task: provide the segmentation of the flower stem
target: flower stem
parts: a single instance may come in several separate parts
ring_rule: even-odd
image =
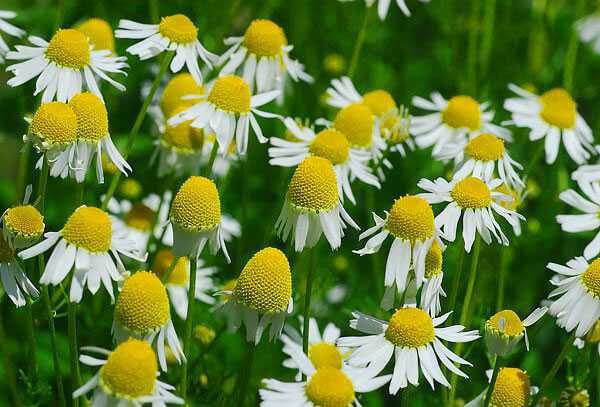
[[[456,302],[458,295],[458,291],[462,275],[465,253],[460,240],[457,245],[460,251],[458,257],[457,265],[454,274],[449,302],[449,310],[453,311],[455,310]],[[449,316],[450,321],[452,321],[454,313]]]
[[[494,362],[493,373],[485,396],[484,401],[483,407],[488,407],[490,402],[498,375],[501,365],[501,356],[494,356]]]
[[[467,82],[465,87],[472,97],[477,97],[477,50],[479,27],[479,21],[481,2],[477,0],[472,0],[471,5],[470,27],[468,37],[467,64],[467,73],[466,78]]]
[[[364,43],[365,38],[368,25],[368,21],[370,16],[371,7],[365,7],[365,10],[361,28],[356,38],[349,68],[348,73],[348,77],[352,78],[356,70],[360,56]]]
[[[77,307],[77,303],[69,301],[67,303],[67,312],[68,316],[67,327],[69,343],[70,367],[70,376],[72,389],[75,390],[79,388],[80,381],[79,362],[77,339],[77,323],[76,319]],[[72,406],[79,406],[79,399],[74,397]]]
[[[169,266],[161,278],[162,283],[165,284],[166,284],[176,265],[179,259],[179,257],[174,257]]]
[[[308,354],[310,318],[311,305],[312,285],[314,276],[315,266],[315,248],[311,248],[309,251],[309,267],[307,276],[306,280],[304,312],[303,317],[303,336],[302,345],[304,353]]]
[[[188,368],[191,358],[192,333],[194,325],[195,295],[197,270],[197,261],[196,256],[189,256],[190,268],[190,275],[188,293],[188,303],[185,327],[184,348],[184,353],[187,359],[183,364],[183,367],[181,381],[181,394],[184,399],[187,399]],[[177,258],[174,261],[175,264],[177,262]]]
[[[504,301],[504,295],[506,274],[509,264],[511,256],[511,247],[500,247],[500,268],[498,276],[497,288],[496,305],[496,311],[500,311],[502,309]]]
[[[2,360],[4,371],[4,376],[6,379],[6,384],[9,390],[14,406],[19,407],[22,405],[20,396],[20,392],[18,388],[14,369],[13,365],[9,357],[8,346],[1,313],[0,314],[0,347],[3,351],[2,352]]]
[[[207,165],[205,170],[206,172],[206,177],[212,179],[214,173],[213,168],[214,162],[215,162],[218,150],[218,142],[215,140],[212,147]]]
[[[480,51],[480,77],[485,80],[488,76],[491,51],[494,37],[494,29],[496,9],[496,0],[488,0],[484,3],[485,7],[483,19],[483,28]]]
[[[576,28],[573,26],[566,53],[563,75],[563,85],[564,89],[571,93],[573,89],[575,66],[579,45],[579,37]],[[579,19],[584,13],[586,4],[586,0],[579,0],[576,5],[576,19]]]
[[[37,351],[37,346],[35,334],[35,321],[33,315],[31,302],[28,298],[25,308],[27,322],[26,325],[27,335],[27,339],[29,343],[28,357],[29,371],[30,376],[36,379],[38,374]]]
[[[22,201],[25,188],[26,184],[27,174],[31,153],[32,148],[30,143],[26,142],[23,147],[22,153],[19,155],[18,170],[16,182],[16,198],[18,204]]]
[[[243,406],[246,396],[248,385],[250,380],[252,367],[254,358],[255,349],[256,345],[255,346],[254,342],[245,341],[246,345],[246,349],[244,357],[243,364],[237,379],[235,389],[238,389],[237,393],[235,397],[235,402],[230,405],[237,406]]]

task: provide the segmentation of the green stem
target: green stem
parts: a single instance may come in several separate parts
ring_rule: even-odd
[[[218,142],[215,140],[212,147],[207,165],[205,170],[206,172],[206,177],[209,178],[213,178],[213,166],[216,159],[217,154],[218,150]]]
[[[25,308],[26,316],[27,324],[26,322],[27,338],[29,343],[28,350],[28,355],[29,373],[31,377],[37,377],[38,372],[37,353],[37,347],[35,333],[35,321],[33,315],[31,302],[28,298]]]
[[[565,61],[563,75],[563,85],[564,89],[571,93],[573,89],[575,66],[579,44],[579,37],[576,29],[573,26],[568,46],[565,57]],[[579,19],[583,15],[585,8],[586,0],[579,0],[576,5],[576,19]]]
[[[76,318],[77,308],[77,304],[68,300],[67,307],[67,312],[68,316],[67,327],[69,343],[70,367],[70,376],[72,389],[75,390],[79,388],[80,382],[79,361],[77,339],[77,323]],[[79,405],[79,399],[74,397],[73,404],[75,407]]]
[[[316,248],[310,248],[309,251],[309,267],[307,276],[306,280],[305,293],[305,299],[303,319],[303,338],[302,345],[304,353],[308,355],[309,338],[309,334],[311,307],[312,285],[314,276],[315,266],[315,254]]]
[[[523,173],[523,177],[521,177],[525,180],[533,173],[533,169],[538,165],[543,155],[545,150],[544,146],[544,142],[540,141],[537,147],[531,160]]]
[[[151,22],[154,24],[159,23],[160,15],[158,0],[149,0],[149,11]]]
[[[364,43],[365,38],[368,25],[368,21],[370,16],[371,7],[365,7],[365,10],[361,28],[357,36],[352,55],[350,66],[349,64],[348,77],[352,78],[356,70],[360,56]]]
[[[493,392],[498,375],[501,365],[501,356],[495,356],[494,361],[493,373],[485,396],[484,401],[483,407],[488,407],[492,397]]]
[[[2,318],[2,314],[0,311],[0,347],[2,350],[2,359],[4,370],[4,374],[7,380],[6,384],[9,390],[14,406],[19,407],[22,405],[20,396],[21,392],[18,388],[14,368],[9,356],[8,347],[8,343],[5,332]]]
[[[237,379],[235,388],[238,389],[233,406],[243,406],[246,396],[248,385],[250,380],[252,367],[253,363],[255,350],[255,346],[254,342],[250,341],[245,341],[246,345],[246,351],[244,357],[243,364]]]
[[[496,311],[502,310],[504,299],[505,284],[506,274],[510,260],[511,254],[511,247],[500,247],[500,268],[498,276],[497,286],[496,307]]]
[[[189,256],[190,268],[190,275],[188,293],[188,303],[187,316],[185,326],[184,349],[184,354],[186,355],[187,361],[183,365],[181,381],[181,394],[184,399],[187,399],[188,365],[191,360],[192,331],[194,326],[195,296],[197,269],[197,260],[195,255],[190,257]]]
[[[467,75],[466,79],[467,83],[465,87],[473,97],[477,97],[477,46],[478,42],[479,20],[481,3],[480,0],[472,0],[471,5],[470,28],[468,38],[467,69]]]
[[[450,296],[449,301],[449,305],[448,310],[455,311],[456,304],[460,282],[462,275],[465,253],[464,249],[462,246],[462,240],[457,241],[457,246],[460,250],[456,268],[454,274]],[[454,311],[449,318],[451,323],[453,317]]]
[[[487,78],[489,69],[490,58],[494,35],[494,31],[496,8],[496,0],[487,0],[485,3],[485,7],[483,21],[483,28],[480,52],[480,78]]]
[[[32,149],[30,143],[26,142],[23,147],[23,150],[19,157],[18,170],[16,182],[16,197],[17,203],[23,202],[22,201],[26,184],[27,173]]]
[[[168,268],[165,272],[161,278],[162,283],[165,284],[169,279],[169,278],[173,271],[179,259],[179,257],[174,257],[170,264]]]

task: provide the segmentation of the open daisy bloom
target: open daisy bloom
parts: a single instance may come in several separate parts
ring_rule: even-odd
[[[165,349],[165,343],[167,343],[178,363],[186,360],[170,316],[170,310],[169,299],[165,287],[154,273],[146,271],[140,271],[125,279],[115,307],[112,331],[117,344],[131,337],[145,340],[156,347],[161,369],[167,372],[167,365]]]
[[[242,270],[232,290],[225,290],[218,293],[228,299],[220,309],[229,319],[231,327],[238,330],[243,322],[246,329],[246,341],[256,344],[260,342],[263,332],[270,323],[269,338],[271,340],[280,335],[284,324],[286,315],[293,311],[292,288],[292,280],[289,262],[284,253],[275,248],[267,247],[257,252],[246,264]]]
[[[172,394],[174,387],[157,379],[159,372],[157,365],[155,352],[147,342],[134,339],[130,339],[118,345],[113,351],[97,347],[82,347],[81,363],[90,366],[101,366],[98,372],[86,383],[81,387],[73,392],[74,399],[94,390],[91,402],[91,407],[126,406],[133,406],[137,407],[150,402],[153,407],[159,407],[167,404],[183,404],[184,400]]]
[[[490,353],[501,356],[505,356],[511,353],[516,347],[524,336],[527,350],[529,350],[529,340],[527,334],[526,328],[532,325],[547,313],[547,307],[541,307],[536,309],[526,318],[522,321],[514,311],[510,310],[503,310],[496,313],[486,321],[484,328],[485,335],[484,336],[487,348]]]
[[[370,153],[372,159],[379,160],[382,156],[382,152],[385,147],[385,143],[381,138],[375,115],[367,105],[363,103],[351,103],[338,111],[332,124],[332,127],[344,134],[349,142],[351,149],[362,150]]]
[[[113,31],[109,23],[102,19],[98,18],[90,18],[76,25],[74,28],[84,34],[88,39],[88,40],[95,50],[107,50],[114,54],[115,52],[115,44]]]
[[[358,226],[350,217],[341,204],[339,198],[337,177],[332,163],[323,157],[309,156],[302,161],[295,171],[289,184],[284,204],[275,226],[280,237],[286,242],[290,237],[297,252],[301,252],[305,247],[310,248],[316,245],[323,233],[333,250],[337,249],[340,245],[346,223],[358,230]]]
[[[369,335],[366,336],[340,338],[337,343],[341,346],[352,348],[352,352],[348,358],[348,364],[355,366],[366,366],[378,372],[384,369],[391,359],[394,358],[394,367],[389,389],[390,394],[396,394],[399,389],[407,387],[409,383],[416,386],[419,384],[419,368],[433,389],[435,381],[449,388],[451,386],[440,369],[439,362],[452,372],[462,377],[468,378],[454,363],[471,366],[468,362],[449,350],[442,342],[469,342],[479,338],[478,330],[464,331],[464,327],[460,325],[440,327],[451,313],[447,313],[437,318],[432,318],[422,309],[414,307],[405,307],[396,310],[388,322],[357,312],[352,313],[355,318],[349,323],[352,328]]]
[[[80,302],[82,298],[84,289],[87,286],[91,293],[95,294],[102,284],[113,299],[113,290],[112,281],[122,281],[126,272],[125,268],[119,256],[120,254],[141,262],[145,262],[145,256],[135,250],[134,242],[129,240],[127,236],[119,233],[113,228],[113,222],[107,213],[98,208],[83,205],[76,209],[70,216],[61,230],[57,232],[47,232],[43,241],[19,253],[18,256],[23,259],[29,259],[54,248],[40,279],[41,284],[59,285],[66,278],[70,271],[74,269],[70,289],[70,302]]]
[[[2,225],[2,234],[3,238],[9,245],[12,249],[20,249],[29,247],[39,241],[43,234],[45,229],[44,218],[36,207],[28,204],[24,204],[7,209],[0,218]]]
[[[24,35],[25,31],[5,21],[15,18],[17,14],[15,12],[6,10],[0,10],[0,32],[5,33],[11,36],[16,37],[20,37]],[[4,56],[10,49],[6,42],[0,34],[0,63],[4,63]]]
[[[290,118],[285,118],[284,123],[288,131],[299,141],[290,141],[273,137],[270,140],[272,146],[268,151],[270,158],[269,164],[289,167],[296,166],[309,156],[316,156],[328,159],[334,166],[338,184],[338,193],[340,198],[347,197],[352,203],[356,202],[351,186],[351,180],[356,178],[367,184],[380,188],[379,180],[372,173],[368,163],[372,157],[369,153],[361,149],[351,148],[349,142],[344,134],[333,128],[329,128],[316,133],[309,127],[300,127],[296,121]]]
[[[537,394],[537,388],[530,385],[530,380],[528,374],[519,368],[505,367],[500,368],[488,407],[522,407],[529,406],[530,402],[530,396]],[[465,405],[465,407],[483,407],[485,400],[486,390],[476,398]],[[491,379],[492,370],[486,372],[489,381]]]
[[[14,304],[18,307],[26,305],[27,301],[25,295],[31,296],[35,298],[39,297],[39,292],[27,276],[15,257],[15,250],[9,244],[2,234],[0,237],[0,279],[4,291]]]
[[[35,36],[27,38],[35,47],[16,45],[17,51],[7,52],[6,59],[24,61],[8,66],[6,70],[13,73],[14,77],[7,81],[8,86],[19,86],[38,76],[34,96],[43,91],[42,102],[48,102],[54,99],[63,102],[70,100],[74,95],[81,93],[84,86],[88,90],[103,99],[95,76],[97,76],[121,91],[125,90],[124,86],[110,78],[107,73],[124,73],[121,69],[129,66],[125,63],[125,57],[114,57],[109,50],[95,50],[84,33],[75,29],[59,29],[49,42]]]
[[[151,58],[165,51],[174,51],[175,55],[169,66],[173,73],[179,72],[185,63],[187,68],[197,83],[202,84],[202,74],[198,64],[198,58],[202,59],[209,69],[212,69],[212,64],[218,57],[205,49],[198,39],[198,29],[187,16],[180,14],[162,17],[160,24],[143,24],[128,20],[119,20],[119,28],[115,33],[116,38],[141,39],[143,40],[127,48],[127,52],[144,60]]]
[[[579,36],[582,42],[590,44],[596,53],[600,54],[600,15],[596,13],[591,15],[590,15],[583,18],[576,23],[576,28],[579,34]]]
[[[285,84],[285,80],[288,74],[295,81],[301,80],[309,83],[313,82],[313,78],[304,71],[304,66],[296,60],[290,58],[289,54],[294,47],[288,44],[286,36],[283,29],[271,20],[263,19],[255,19],[250,24],[242,37],[232,37],[225,39],[225,44],[230,47],[219,59],[219,65],[226,62],[221,71],[221,76],[243,72],[243,77],[249,85],[260,93],[276,89],[283,95]]]
[[[197,83],[189,73],[181,73],[172,77],[164,88],[158,100],[158,107],[162,118],[161,125],[166,126],[165,119],[171,117],[175,112],[183,106],[187,108],[195,104],[194,99],[199,99],[205,95],[205,90],[203,85]]]
[[[600,181],[600,164],[592,164],[590,165],[582,165],[577,168],[577,170],[573,171],[571,175],[571,179],[579,183],[583,182],[592,183]]]
[[[564,88],[555,88],[548,91],[539,96],[529,92],[513,84],[509,84],[509,89],[513,91],[518,97],[507,99],[504,103],[504,108],[512,113],[512,120],[504,123],[530,129],[529,137],[532,142],[544,138],[544,143],[546,163],[551,164],[555,162],[559,150],[561,139],[571,159],[578,164],[583,164],[596,152],[593,146],[593,138],[592,131],[583,118],[577,111],[577,105],[570,94]]]

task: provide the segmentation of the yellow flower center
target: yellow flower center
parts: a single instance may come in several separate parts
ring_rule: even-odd
[[[316,134],[316,135],[309,147],[310,153],[316,156],[322,157],[327,159],[335,165],[342,164],[348,160],[350,148],[349,142],[342,133],[334,129],[326,129]]]
[[[362,103],[366,105],[371,111],[374,115],[379,117],[390,110],[397,107],[396,103],[390,93],[384,90],[373,90],[363,95]]]
[[[243,45],[247,48],[249,52],[260,57],[272,57],[280,55],[283,47],[288,43],[284,32],[282,28],[271,20],[261,19],[256,19],[251,22],[245,33],[244,38]]]
[[[465,153],[472,158],[479,161],[495,161],[500,160],[503,156],[505,149],[503,140],[489,133],[484,133],[470,140],[465,149]]]
[[[187,257],[180,257],[178,260],[169,277],[167,283],[171,284],[184,286],[189,281],[189,262]],[[170,249],[161,249],[157,253],[152,266],[152,271],[161,279],[170,266],[174,259],[174,256]]]
[[[352,146],[363,148],[367,148],[372,144],[373,136],[374,116],[370,109],[365,105],[361,103],[355,103],[347,106],[340,110],[337,114],[334,121],[334,127],[345,135]]]
[[[561,407],[590,407],[590,397],[589,393],[586,389],[582,388],[578,388],[573,386],[570,386],[561,392],[558,404],[557,405]]]
[[[75,29],[59,29],[54,35],[50,41],[46,51],[46,58],[58,65],[65,68],[70,68],[76,70],[80,70],[89,65],[90,61],[90,45],[86,36],[82,32]]]
[[[168,147],[172,147],[183,153],[187,153],[191,154],[196,153],[201,150],[204,142],[204,133],[202,129],[198,129],[191,127],[192,120],[181,123],[175,126],[167,126],[161,137],[161,141]],[[186,109],[184,106],[180,106],[173,111],[173,115],[174,115]]]
[[[440,246],[436,240],[434,240],[426,256],[425,263],[425,277],[430,278],[438,275],[442,272],[443,258],[443,254]]]
[[[239,276],[234,290],[234,294],[238,301],[255,310],[261,313],[278,313],[286,310],[292,293],[292,281],[290,267],[287,259],[284,253],[275,248],[267,247],[256,253],[246,264]]]
[[[510,337],[521,336],[524,332],[524,326],[518,315],[513,310],[503,310],[493,315],[486,323],[486,328],[498,335],[505,335]]]
[[[508,201],[502,200],[497,203],[503,207],[510,210],[516,211],[520,203],[520,197],[517,191],[511,189],[504,183],[503,183],[493,190],[496,192],[499,192],[513,199]]]
[[[86,92],[75,95],[69,102],[69,104],[75,113],[77,121],[77,136],[79,140],[95,143],[101,139],[108,135],[108,112],[102,100],[97,96],[91,93]]]
[[[596,298],[600,300],[600,257],[591,263],[586,271],[582,273],[581,278],[582,282],[589,293]]]
[[[331,162],[325,158],[314,156],[309,156],[297,167],[293,175],[288,188],[288,200],[295,206],[301,209],[313,211],[324,211],[334,209],[338,204],[338,191],[336,175]]]
[[[74,211],[68,219],[61,232],[62,237],[70,244],[79,248],[82,248],[92,253],[108,252],[111,246],[112,230],[112,223],[107,213],[96,207],[81,206]]]
[[[100,382],[102,386],[109,394],[126,398],[134,399],[143,396],[148,396],[153,395],[156,381],[157,368],[156,354],[149,344],[145,341],[133,339],[129,339],[119,345],[109,356],[106,363],[101,369],[100,378]]]
[[[20,237],[31,238],[40,236],[45,231],[44,218],[34,206],[30,205],[23,205],[8,209],[4,218],[4,225],[14,234]]]
[[[479,209],[488,207],[491,202],[491,194],[490,190],[484,182],[478,178],[474,177],[468,177],[455,184],[451,192],[451,196],[458,205],[459,206],[464,209]]]
[[[206,178],[198,176],[193,176],[188,178],[178,191],[172,203],[170,215],[172,221],[187,230],[197,232],[211,230],[219,226],[221,214],[219,194],[215,185],[212,181]]]
[[[435,337],[433,322],[430,316],[424,311],[418,308],[402,308],[397,310],[390,319],[388,327],[385,333],[385,337],[393,344],[398,347],[405,348],[418,348],[426,345],[432,342]]]
[[[140,271],[125,280],[115,308],[115,317],[120,323],[124,327],[138,334],[144,334],[155,331],[165,325],[170,317],[170,310],[169,301],[165,287],[154,273],[146,271]]]
[[[564,88],[555,88],[546,92],[540,96],[540,101],[542,108],[540,115],[543,120],[549,124],[564,129],[569,129],[575,127],[577,111],[576,110],[576,104],[569,93]]]
[[[199,96],[204,95],[205,91],[203,86],[196,83],[191,74],[187,73],[182,73],[173,77],[168,83],[164,89],[160,101],[160,107],[165,117],[171,117],[174,113],[175,109],[182,107],[187,108],[198,102],[197,100],[181,99],[185,96],[192,95]]]
[[[124,220],[127,225],[132,228],[145,232],[147,232],[151,230],[155,216],[154,211],[145,205],[141,203],[134,203],[129,212],[124,216]]]
[[[460,95],[453,97],[450,99],[446,108],[442,113],[442,119],[445,124],[455,129],[466,128],[473,131],[479,129],[481,124],[481,115],[480,106],[478,102],[469,96]]]
[[[215,331],[209,327],[204,325],[198,325],[194,327],[193,334],[194,338],[199,341],[205,346],[209,345],[213,342],[216,337]]]
[[[208,96],[208,101],[214,105],[219,109],[226,112],[237,114],[250,113],[251,93],[249,85],[241,78],[234,75],[219,77],[214,84]]]
[[[7,241],[6,241],[1,233],[0,234],[0,263],[7,263],[12,260],[13,260],[15,252],[14,251],[9,245]]]
[[[412,244],[417,240],[425,240],[433,236],[434,230],[434,217],[432,209],[429,203],[422,198],[417,196],[407,195],[396,199],[390,211],[386,227],[394,237],[405,240],[409,240]]]
[[[591,343],[596,343],[600,342],[600,321],[597,321],[594,325],[592,329],[590,330],[586,336],[586,341],[590,342]]]
[[[91,18],[76,26],[75,29],[83,33],[89,40],[90,44],[94,46],[94,50],[108,50],[114,53],[115,49],[113,31],[110,25],[104,20],[97,18]]]
[[[177,44],[188,44],[194,42],[197,38],[198,29],[187,16],[180,14],[164,17],[163,17],[159,25],[159,33],[173,42]]]
[[[64,145],[74,143],[77,138],[77,121],[76,114],[70,106],[61,102],[49,102],[43,104],[38,108],[33,117],[30,126],[30,132],[43,139],[43,141],[53,144],[60,144]]]
[[[523,371],[517,368],[512,368],[506,367],[500,369],[494,388],[490,402],[490,406],[495,407],[525,407],[529,405],[530,386],[528,375]]]
[[[119,192],[120,196],[125,197],[123,198],[134,200],[139,198],[142,192],[142,187],[140,183],[136,180],[132,178],[128,178],[124,180],[119,184]]]
[[[343,356],[335,345],[325,342],[320,342],[309,346],[308,352],[308,356],[313,365],[316,369],[320,369],[324,367],[328,367],[336,369],[341,369]]]
[[[306,385],[305,392],[307,397],[315,406],[324,407],[346,407],[351,406],[355,398],[355,394],[353,384],[346,374],[338,369],[328,367],[324,367],[317,370]]]

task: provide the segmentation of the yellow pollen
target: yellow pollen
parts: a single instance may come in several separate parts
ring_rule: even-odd
[[[491,191],[483,181],[475,177],[468,177],[455,184],[451,192],[451,196],[458,205],[460,207],[464,209],[479,209],[488,207],[491,202]]]
[[[274,57],[280,55],[282,52],[282,48],[288,43],[284,32],[282,28],[271,20],[261,19],[256,19],[251,22],[245,33],[244,38],[243,45],[247,48],[249,52],[260,57]]]
[[[407,195],[396,199],[390,211],[386,227],[394,237],[405,240],[409,240],[412,244],[417,240],[425,240],[433,236],[434,230],[434,217],[432,209],[429,203],[422,198],[417,196]]]
[[[10,247],[8,243],[4,238],[4,237],[0,232],[0,263],[8,263],[8,262],[13,260],[14,259],[15,251]]]
[[[219,194],[215,185],[212,181],[206,178],[198,176],[190,176],[180,188],[175,197],[172,203],[170,215],[172,221],[187,230],[196,232],[212,230],[219,225],[221,216],[220,201]]]
[[[405,348],[418,348],[426,345],[432,342],[435,337],[433,322],[430,316],[424,311],[418,308],[401,308],[396,311],[391,318],[387,329],[384,336],[393,344],[398,347]]]
[[[442,113],[442,119],[445,124],[455,129],[466,128],[473,131],[479,129],[481,124],[481,115],[480,106],[478,102],[469,96],[460,95],[453,97],[449,100],[446,108]]]
[[[189,262],[187,257],[180,257],[177,262],[170,275],[167,282],[169,284],[180,285],[184,286],[189,280]],[[170,249],[160,249],[157,253],[152,266],[153,272],[161,279],[170,266],[174,259],[175,258]]]
[[[234,290],[234,294],[238,301],[250,308],[262,313],[278,313],[286,310],[292,293],[292,281],[290,267],[287,259],[284,253],[275,248],[267,247],[256,253],[246,264],[239,276]]]
[[[583,284],[589,293],[589,294],[600,300],[600,258],[593,261],[589,266],[587,270],[581,274],[581,280]]]
[[[142,191],[142,187],[140,183],[136,180],[132,178],[128,178],[120,182],[119,188],[119,192],[120,196],[125,197],[123,198],[134,200],[140,197]]]
[[[214,105],[219,109],[223,111],[238,114],[242,114],[249,113],[251,108],[251,91],[249,85],[241,78],[234,75],[219,77],[215,82],[208,96],[208,101]]]
[[[161,142],[168,147],[173,147],[182,153],[193,154],[201,150],[204,142],[204,132],[202,129],[198,129],[191,127],[192,120],[183,122],[175,126],[167,126],[161,137]],[[186,109],[186,107],[181,106],[173,111],[173,116]]]
[[[76,114],[70,106],[61,102],[49,102],[43,104],[38,108],[33,117],[30,126],[30,133],[36,135],[46,142],[53,144],[57,144],[66,145],[75,142],[77,138],[77,121]]]
[[[328,160],[324,158],[315,156],[309,156],[296,168],[288,187],[288,198],[291,203],[298,208],[311,211],[326,211],[335,208],[338,204],[338,195],[337,178],[332,163]]]
[[[30,205],[24,205],[7,209],[4,219],[4,225],[14,234],[19,237],[30,238],[40,237],[44,231],[44,218],[34,206]]]
[[[518,315],[513,310],[503,310],[493,315],[490,319],[486,321],[486,328],[498,335],[503,335],[511,337],[520,336],[524,334],[524,326]]]
[[[490,403],[490,407],[525,407],[529,405],[530,386],[528,375],[523,371],[517,368],[504,367],[500,369],[493,391]]]
[[[371,111],[375,116],[380,117],[388,111],[397,107],[396,103],[390,93],[384,90],[373,90],[363,95],[362,103],[366,105]]]
[[[112,223],[107,213],[96,207],[81,206],[74,211],[68,219],[61,232],[62,237],[70,244],[79,248],[82,248],[92,253],[97,253],[108,252],[111,246],[112,230]]]
[[[72,108],[76,115],[77,123],[77,136],[79,140],[95,143],[101,139],[108,135],[108,113],[104,104],[100,98],[92,93],[87,92],[75,95],[69,102],[69,106]]]
[[[94,46],[94,50],[108,50],[114,53],[115,49],[113,31],[110,25],[104,20],[97,18],[91,18],[76,26],[75,29],[83,33],[89,40],[90,44]]]
[[[600,321],[597,321],[587,334],[586,337],[586,341],[590,342],[591,343],[596,343],[600,342]]]
[[[352,146],[366,148],[371,146],[373,139],[373,129],[375,118],[370,109],[365,105],[361,103],[355,103],[347,106],[340,110],[337,114],[334,121],[334,127],[345,135]]]
[[[543,120],[549,124],[564,129],[569,129],[575,127],[577,111],[576,110],[576,104],[569,93],[564,88],[555,88],[546,92],[540,96],[540,101],[542,108],[540,115]]]
[[[351,406],[355,398],[354,386],[352,382],[345,373],[338,369],[328,367],[324,367],[317,370],[306,385],[305,392],[307,397],[315,406],[324,407],[346,407]]]
[[[426,256],[425,263],[425,277],[429,278],[433,277],[442,273],[443,259],[443,253],[440,246],[436,240],[434,240]]]
[[[173,77],[168,83],[164,89],[160,101],[160,107],[165,117],[171,117],[176,109],[182,107],[187,108],[198,102],[197,100],[183,99],[182,98],[189,95],[200,96],[204,95],[205,91],[203,86],[196,83],[191,74],[187,73],[182,73]]]
[[[54,35],[50,41],[46,51],[46,56],[49,60],[62,67],[76,70],[80,70],[89,65],[90,61],[90,44],[86,36],[81,31],[74,29],[59,29]]]
[[[120,324],[126,328],[138,334],[144,334],[156,331],[167,323],[170,317],[170,310],[169,301],[165,287],[154,273],[146,271],[140,271],[125,280],[115,308],[115,317]]]
[[[479,161],[495,161],[500,160],[503,156],[505,149],[503,140],[489,133],[484,133],[469,141],[469,142],[465,148],[465,153],[472,158]]]
[[[173,42],[177,44],[188,44],[194,42],[197,38],[198,29],[187,16],[180,14],[164,17],[163,17],[159,25],[159,33]]]
[[[134,399],[143,396],[148,396],[153,395],[156,381],[157,368],[156,354],[149,344],[145,341],[134,339],[130,339],[125,342],[121,343],[109,356],[105,365],[101,368],[100,379],[100,384],[106,389],[109,394],[126,398]]]
[[[342,164],[348,160],[350,148],[349,142],[342,133],[334,129],[326,129],[316,134],[314,139],[309,146],[309,150],[311,154],[328,159],[335,165]]]
[[[145,205],[141,203],[134,203],[129,212],[124,216],[124,220],[127,225],[132,228],[145,232],[147,232],[151,230],[155,216],[154,211]]]
[[[330,343],[324,342],[320,342],[309,346],[308,352],[308,356],[313,365],[316,369],[320,369],[324,367],[328,367],[336,369],[342,369],[342,355],[336,346]]]

